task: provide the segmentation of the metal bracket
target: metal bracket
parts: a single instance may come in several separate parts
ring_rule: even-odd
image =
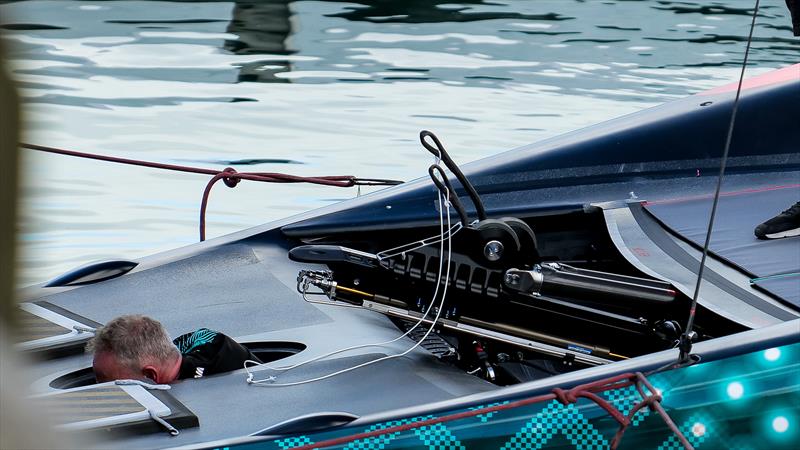
[[[151,419],[163,426],[167,430],[171,436],[178,436],[181,432],[156,414],[153,410],[148,409],[148,414],[150,415]]]

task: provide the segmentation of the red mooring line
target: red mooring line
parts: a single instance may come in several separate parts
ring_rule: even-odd
[[[32,144],[20,143],[20,147],[33,150],[63,155],[123,164],[212,176],[205,187],[201,201],[199,227],[200,241],[205,241],[205,219],[208,201],[212,186],[221,179],[227,187],[233,188],[242,180],[276,183],[307,183],[338,187],[350,187],[358,185],[373,186],[384,185],[384,186],[401,184],[403,181],[381,179],[363,178],[348,175],[340,176],[322,176],[308,177],[272,172],[238,172],[230,167],[220,170],[162,163],[103,155]]]

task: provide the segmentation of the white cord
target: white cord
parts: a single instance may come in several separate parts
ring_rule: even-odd
[[[402,339],[408,335],[422,323],[434,306],[433,302],[438,294],[440,283],[442,277],[443,261],[440,257],[439,267],[435,289],[432,302],[425,311],[422,317],[417,321],[413,327],[400,336],[389,341],[367,344],[362,344],[333,351],[293,365],[280,367],[270,367],[256,361],[250,360],[245,360],[244,367],[247,371],[249,362],[253,366],[261,366],[274,371],[287,371],[307,364],[321,360],[334,355],[358,349],[376,346],[381,346],[390,344]],[[444,253],[444,240],[440,240],[440,255]],[[440,230],[443,234],[443,219],[440,212]],[[343,305],[358,308],[362,308],[360,306],[350,305]],[[247,378],[252,379],[252,377]]]
[[[158,384],[148,383],[140,380],[130,379],[122,379],[118,380],[114,380],[114,384],[118,386],[140,386],[146,389],[151,390],[170,390],[171,386],[167,384]]]
[[[379,252],[375,255],[381,264],[386,259],[394,257],[399,255],[403,255],[408,252],[413,251],[426,246],[441,242],[446,239],[450,239],[459,231],[463,228],[463,224],[459,222],[456,224],[449,228],[447,235],[442,232],[438,235],[429,237],[415,242],[409,243],[390,249]]]
[[[275,368],[270,367],[251,360],[244,361],[244,368],[247,373],[247,384],[255,384],[268,383],[263,386],[276,387],[284,387],[304,384],[319,381],[373,364],[407,355],[421,344],[434,329],[440,317],[443,308],[449,282],[450,270],[449,262],[451,257],[453,228],[450,219],[450,213],[449,192],[447,191],[443,194],[439,192],[438,199],[439,203],[440,229],[441,236],[440,243],[440,255],[444,254],[444,240],[448,241],[447,258],[448,262],[444,282],[444,287],[440,303],[435,317],[430,327],[422,338],[407,350],[399,354],[389,355],[322,376],[311,379],[288,383],[270,383],[275,380],[275,376],[270,376],[264,379],[255,380],[253,373],[249,371],[248,363],[265,367],[272,370],[281,371],[290,370],[300,366],[326,358],[333,355],[361,348],[386,345],[397,341],[407,336],[415,329],[422,324],[433,306],[441,284],[444,258],[440,257],[438,275],[435,289],[431,303],[417,323],[403,334],[395,339],[381,343],[369,344],[364,344],[334,351],[290,366]],[[448,233],[445,237],[444,225],[446,215]],[[446,206],[447,214],[443,214]]]
[[[246,360],[243,365],[245,370],[248,374],[248,383],[253,382],[253,376],[248,367],[248,363],[254,366],[261,366],[274,371],[286,371],[342,353],[358,349],[370,347],[387,345],[395,342],[407,336],[424,322],[432,308],[439,289],[440,283],[442,277],[443,259],[440,257],[437,281],[431,303],[425,311],[422,317],[408,330],[400,336],[392,340],[378,343],[365,344],[339,349],[293,365],[280,367],[271,367],[259,362],[251,360]],[[450,204],[448,200],[449,196],[449,191],[444,197],[440,191],[438,197],[439,207],[440,235],[424,239],[424,240],[380,252],[378,254],[391,252],[403,247],[420,243],[427,245],[435,243],[440,243],[440,255],[444,254],[444,243],[445,237],[444,232],[443,203],[442,198],[448,209],[448,227],[450,223],[449,210]],[[449,227],[448,234],[446,238],[449,239],[460,229],[460,222],[455,226]],[[438,237],[438,241],[424,242]],[[266,381],[272,381],[275,377],[269,377]],[[437,159],[437,163],[441,160]]]

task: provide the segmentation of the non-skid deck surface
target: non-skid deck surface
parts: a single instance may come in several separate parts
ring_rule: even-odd
[[[792,301],[793,304],[800,305],[800,300],[798,299],[800,296],[800,275],[795,275],[787,277],[782,277],[764,280],[756,283],[757,286],[782,298]]]
[[[719,200],[710,247],[712,252],[736,265],[756,278],[796,272],[800,272],[800,237],[771,240],[758,240],[752,232],[756,226],[800,201],[800,183],[763,189],[723,193]],[[645,208],[668,227],[701,247],[704,243],[713,201],[711,195],[698,197],[669,200],[647,204]],[[800,308],[800,276],[795,275],[756,283],[762,288]]]
[[[26,342],[56,336],[69,334],[71,330],[27,311],[20,309],[17,316],[19,323],[18,331],[14,334],[17,342]]]
[[[103,326],[97,322],[47,302],[25,302],[20,304],[16,316],[19,325],[15,331],[14,338],[19,351],[34,352],[46,359],[57,358],[82,353],[86,342],[94,335],[93,330]]]
[[[54,417],[57,422],[62,424],[94,420],[113,416],[117,416],[146,411],[145,407],[124,390],[117,386],[109,386],[90,389],[59,393],[55,395],[37,398],[33,401]]]

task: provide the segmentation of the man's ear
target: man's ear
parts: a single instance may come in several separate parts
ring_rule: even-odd
[[[158,384],[162,383],[159,379],[160,374],[158,369],[152,365],[145,365],[142,369],[142,375]]]

